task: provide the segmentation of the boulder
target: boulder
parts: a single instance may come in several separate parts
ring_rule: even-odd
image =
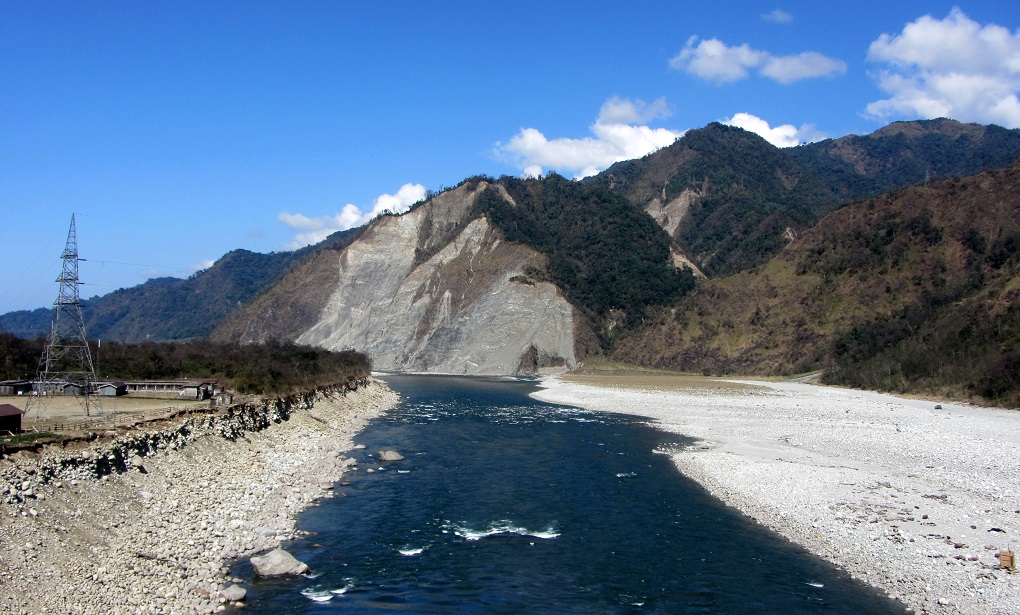
[[[251,557],[250,560],[254,568],[256,575],[262,577],[270,577],[291,574],[297,575],[302,574],[308,570],[308,566],[295,558],[288,552],[282,549],[277,548],[264,555]]]
[[[402,460],[405,458],[397,452],[393,450],[382,450],[378,452],[378,457],[380,461],[397,461]]]
[[[219,591],[220,596],[231,602],[235,602],[243,600],[246,595],[246,590],[235,583],[226,588]]]

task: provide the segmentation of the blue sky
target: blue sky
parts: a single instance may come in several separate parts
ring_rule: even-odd
[[[70,214],[76,213],[84,298],[166,275],[185,277],[237,247],[263,252],[291,249],[388,209],[399,211],[429,191],[454,185],[467,176],[549,172],[579,176],[665,145],[685,130],[724,120],[754,130],[779,145],[872,132],[890,121],[942,116],[1020,128],[1020,4],[1013,0],[804,2],[454,2],[23,2],[0,0],[0,297],[0,312],[52,305]]]

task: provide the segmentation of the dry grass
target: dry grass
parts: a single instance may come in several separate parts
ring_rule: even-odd
[[[603,361],[594,363],[587,361],[584,368],[561,376],[565,381],[592,386],[629,389],[691,391],[750,390],[758,387],[753,385],[729,382],[716,378],[699,375],[648,368],[626,364]]]
[[[71,396],[54,396],[43,399],[33,398],[23,419],[23,428],[37,427],[41,429],[54,421],[64,422],[83,421],[88,418],[78,398]],[[109,397],[97,398],[93,397],[93,401],[98,399],[104,416],[115,416],[128,413],[142,413],[155,416],[173,410],[192,408],[209,408],[209,401],[143,398],[131,397]],[[25,411],[29,398],[22,396],[0,396],[0,404],[10,404]],[[95,407],[92,412],[93,419],[100,408]],[[38,420],[36,421],[38,407]]]

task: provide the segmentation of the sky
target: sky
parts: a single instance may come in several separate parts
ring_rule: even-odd
[[[75,214],[83,300],[161,276],[188,277],[234,249],[285,252],[320,240],[331,232],[363,224],[382,211],[400,212],[426,195],[478,174],[532,176],[553,172],[579,178],[669,145],[685,131],[719,121],[752,130],[780,147],[876,130],[891,121],[940,117],[1020,128],[1020,2],[1010,0],[925,1],[685,1],[480,3],[476,1],[106,1],[84,2],[0,0],[0,313],[53,305],[70,218]]]

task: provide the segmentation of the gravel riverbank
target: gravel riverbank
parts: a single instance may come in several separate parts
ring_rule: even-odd
[[[379,381],[368,381],[355,390],[322,392],[255,406],[236,407],[225,413],[141,428],[71,450],[52,445],[37,454],[17,453],[0,462],[0,613],[209,613],[224,609],[230,595],[221,592],[232,584],[224,566],[232,559],[268,550],[295,536],[295,515],[317,499],[332,496],[332,486],[348,467],[341,458],[366,422],[396,404],[398,396]]]
[[[550,377],[535,397],[549,402],[650,417],[658,428],[700,439],[695,447],[671,455],[679,470],[731,506],[897,598],[917,613],[1020,614],[1020,574],[999,568],[996,554],[1009,546],[1020,552],[1020,412],[905,399],[880,394],[794,383],[742,383],[744,388],[728,388],[727,383],[669,390],[614,388],[611,375],[600,385],[581,384]]]

